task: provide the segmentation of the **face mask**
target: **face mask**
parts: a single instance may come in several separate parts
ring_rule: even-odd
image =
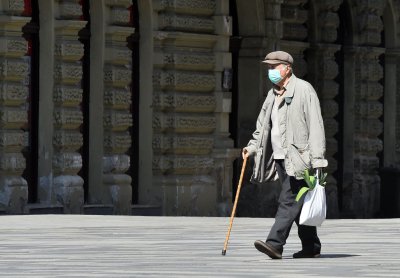
[[[268,72],[268,76],[271,82],[275,84],[278,84],[283,79],[281,75],[280,74],[280,70],[276,69],[269,69]]]
[[[280,76],[280,71],[277,69],[269,69],[268,72],[268,76],[271,82],[275,84],[278,84],[282,79],[281,74]]]

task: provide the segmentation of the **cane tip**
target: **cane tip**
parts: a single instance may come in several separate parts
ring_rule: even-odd
[[[222,250],[222,255],[225,256],[226,254],[226,250]]]

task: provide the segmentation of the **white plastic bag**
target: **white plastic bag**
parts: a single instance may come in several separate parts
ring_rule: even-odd
[[[320,226],[326,218],[326,204],[325,187],[321,186],[318,180],[313,190],[309,190],[305,196],[304,201],[299,220],[299,224],[303,225],[314,226]]]

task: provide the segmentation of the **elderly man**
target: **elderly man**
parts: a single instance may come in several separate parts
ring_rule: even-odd
[[[315,226],[299,225],[299,218],[304,197],[297,203],[295,199],[301,187],[307,186],[303,179],[304,170],[326,167],[328,163],[324,157],[325,153],[325,136],[319,101],[316,93],[311,84],[295,76],[292,71],[293,59],[289,53],[281,51],[275,51],[268,54],[263,62],[268,65],[268,76],[272,84],[272,88],[268,93],[257,120],[256,129],[252,138],[242,152],[243,158],[254,155],[255,163],[251,181],[260,184],[279,178],[282,187],[279,199],[279,206],[275,218],[275,222],[272,227],[266,241],[257,240],[254,244],[257,250],[267,255],[273,259],[281,259],[284,246],[294,221],[298,227],[298,232],[302,245],[302,250],[292,255],[296,258],[312,258],[320,256],[321,245]]]

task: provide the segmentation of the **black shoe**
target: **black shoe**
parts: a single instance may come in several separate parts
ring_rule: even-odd
[[[310,252],[303,250],[302,250],[298,252],[293,254],[293,258],[316,258],[320,257],[320,252]]]
[[[267,255],[271,258],[274,259],[282,259],[282,253],[270,244],[259,240],[258,240],[254,242],[254,244],[255,248],[259,251],[266,254]]]

